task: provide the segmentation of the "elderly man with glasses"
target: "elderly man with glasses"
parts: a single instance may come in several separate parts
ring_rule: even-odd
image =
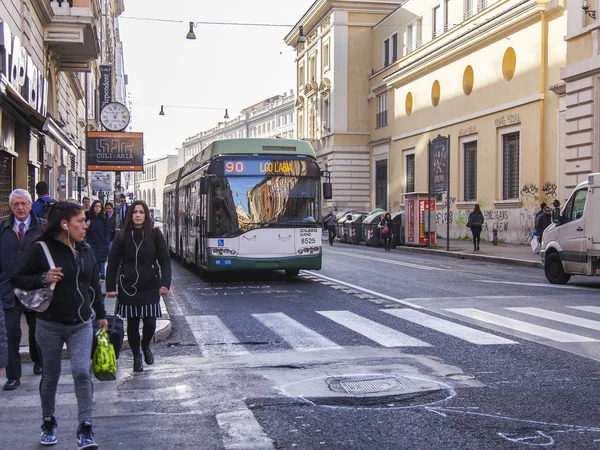
[[[4,311],[8,350],[8,363],[6,369],[7,382],[4,386],[3,390],[13,390],[20,386],[20,379],[22,374],[19,350],[22,335],[21,328],[21,313],[25,315],[29,330],[29,348],[32,361],[34,374],[42,374],[41,362],[35,339],[36,317],[35,312],[24,308],[15,297],[10,280],[13,272],[28,246],[40,236],[42,229],[42,221],[31,211],[32,199],[28,191],[21,189],[15,189],[9,196],[10,216],[0,223],[0,294]]]

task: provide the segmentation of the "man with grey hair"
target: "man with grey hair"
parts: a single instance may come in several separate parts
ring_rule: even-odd
[[[14,390],[20,385],[21,371],[21,362],[19,350],[21,339],[21,314],[24,313],[29,329],[29,350],[34,365],[33,370],[34,374],[42,374],[41,362],[35,339],[35,333],[36,319],[35,312],[24,308],[15,297],[10,280],[14,270],[29,245],[39,237],[42,231],[42,221],[31,211],[32,199],[28,191],[21,189],[15,189],[9,196],[10,216],[0,223],[0,295],[4,312],[8,351],[8,361],[6,367],[7,382],[4,386],[3,390]]]

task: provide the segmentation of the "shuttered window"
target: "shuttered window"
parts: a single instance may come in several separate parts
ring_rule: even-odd
[[[406,156],[405,161],[406,162],[405,167],[406,171],[405,176],[406,184],[405,189],[405,193],[415,192],[415,154],[411,154]]]
[[[464,201],[473,201],[477,200],[477,140],[463,143],[464,177]]]
[[[387,167],[387,160],[376,161],[375,185],[376,199],[375,198],[376,208],[387,209]]]
[[[519,199],[519,171],[520,149],[520,132],[512,132],[502,136],[502,164],[503,200]]]

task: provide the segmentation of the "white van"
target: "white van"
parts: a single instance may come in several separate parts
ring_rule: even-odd
[[[548,282],[555,284],[566,284],[572,275],[600,276],[600,172],[588,175],[588,181],[580,183],[573,192],[558,217],[554,218],[553,223],[547,227],[543,234],[540,253]]]

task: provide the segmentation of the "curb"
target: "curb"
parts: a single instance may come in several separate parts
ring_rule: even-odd
[[[162,318],[157,319],[157,327],[152,342],[154,343],[162,341],[168,338],[172,331],[172,326],[169,314],[163,297],[161,295],[160,306],[161,306]],[[20,350],[21,362],[31,362],[28,345],[20,345]],[[126,332],[125,330],[124,342],[121,351],[130,349]],[[68,353],[65,347],[63,347],[61,359],[68,359]]]

